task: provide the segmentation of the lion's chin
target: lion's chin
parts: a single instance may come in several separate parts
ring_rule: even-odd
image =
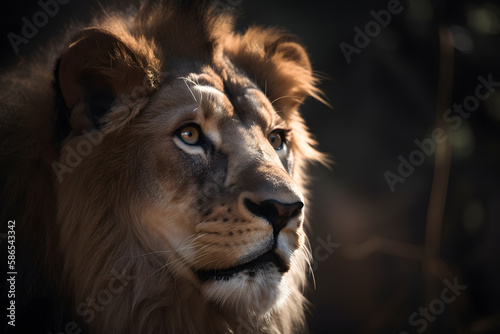
[[[220,268],[209,270],[198,270],[196,274],[202,283],[213,280],[218,281],[228,281],[237,276],[238,274],[243,273],[250,277],[254,277],[259,272],[266,271],[273,266],[278,269],[279,272],[284,273],[288,271],[290,267],[281,257],[272,250],[271,250],[251,260],[229,268]]]
[[[286,299],[288,286],[287,279],[282,266],[276,264],[272,261],[267,261],[254,266],[233,272],[229,275],[215,276],[203,281],[201,288],[203,295],[209,300],[225,311],[231,313],[259,316],[265,316],[270,313],[273,309],[277,309]]]

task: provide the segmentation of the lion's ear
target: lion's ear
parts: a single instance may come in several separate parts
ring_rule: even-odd
[[[294,63],[309,72],[312,72],[310,61],[305,49],[299,42],[298,38],[291,35],[283,35],[276,40],[271,42],[267,47],[267,53],[271,56],[278,58],[283,61],[290,61]]]
[[[146,47],[139,45],[135,39],[128,35],[118,37],[106,30],[98,28],[91,28],[82,30],[59,60],[57,71],[57,82],[64,104],[70,111],[82,103],[85,105],[85,113],[87,118],[97,129],[104,114],[109,111],[117,99],[124,95],[130,95],[135,93],[136,87],[146,90],[154,86],[153,74],[156,61]]]
[[[266,94],[277,110],[283,111],[296,109],[296,107],[304,101],[307,96],[311,96],[325,103],[322,97],[321,91],[317,88],[318,78],[313,74],[309,58],[306,51],[295,36],[281,33],[273,30],[263,30],[256,28],[251,28],[243,36],[236,36],[227,43],[226,47],[234,61],[244,68],[250,76],[256,79],[259,86]]]

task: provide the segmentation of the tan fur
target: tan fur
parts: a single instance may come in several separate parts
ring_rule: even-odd
[[[20,238],[26,240],[26,261],[32,261],[52,297],[70,313],[68,318],[93,333],[305,333],[303,294],[309,257],[304,230],[304,212],[289,221],[279,233],[276,251],[290,269],[282,275],[273,267],[259,270],[255,277],[241,275],[226,281],[200,282],[195,272],[232,267],[260,254],[272,240],[273,228],[268,222],[250,213],[243,203],[246,198],[256,202],[272,199],[285,203],[304,201],[307,162],[324,160],[317,151],[297,108],[309,95],[321,100],[306,52],[294,37],[275,30],[252,28],[242,35],[233,32],[231,15],[202,1],[182,7],[174,1],[145,3],[135,16],[109,13],[90,27],[75,33],[59,54],[58,83],[62,101],[69,110],[69,132],[60,143],[54,135],[54,120],[62,117],[56,110],[50,64],[33,63],[30,77],[23,79],[20,70],[4,74],[2,84],[4,92],[22,88],[23,96],[2,96],[0,137],[1,141],[2,220],[17,218]],[[89,95],[96,90],[109,92],[116,99],[111,110],[101,117],[97,130],[88,114]],[[199,147],[188,147],[176,138],[176,130],[191,122],[199,124],[213,150],[207,153]],[[283,157],[269,145],[268,134],[277,128],[290,130],[287,141],[289,156]],[[89,314],[94,299],[106,302]],[[76,161],[73,152],[89,152]],[[89,135],[97,141],[89,146]]]

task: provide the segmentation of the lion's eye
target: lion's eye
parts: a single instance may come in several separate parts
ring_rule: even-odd
[[[268,139],[271,144],[275,150],[279,150],[283,149],[285,143],[285,139],[284,132],[281,130],[275,130],[269,134]]]
[[[194,125],[188,125],[182,128],[178,131],[177,136],[185,143],[189,145],[195,145],[199,144],[201,137],[201,131],[198,126],[193,124]]]

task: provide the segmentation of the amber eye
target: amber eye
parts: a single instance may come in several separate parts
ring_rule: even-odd
[[[177,136],[185,143],[189,145],[195,145],[199,144],[201,137],[201,132],[198,126],[193,124],[194,125],[188,125],[182,128],[178,131]]]
[[[282,130],[275,130],[269,134],[268,139],[271,144],[275,150],[279,150],[283,149],[285,142],[284,134]]]

